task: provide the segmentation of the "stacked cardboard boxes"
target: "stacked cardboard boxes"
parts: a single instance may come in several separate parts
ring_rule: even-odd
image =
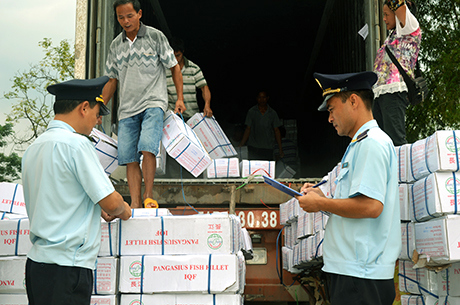
[[[438,131],[429,137],[418,141],[412,144],[407,144],[396,148],[399,165],[398,175],[399,179],[402,244],[402,249],[399,259],[399,283],[400,291],[411,294],[401,296],[401,304],[443,304],[447,302],[451,304],[460,304],[460,297],[448,290],[452,279],[446,274],[455,273],[455,267],[460,261],[460,252],[458,248],[460,241],[460,218],[458,209],[460,205],[460,180],[458,176],[460,151],[460,131]]]

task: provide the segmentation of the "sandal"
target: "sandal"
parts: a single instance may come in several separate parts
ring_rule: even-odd
[[[144,201],[144,208],[159,208],[159,206],[156,200],[154,200],[151,198],[146,198]]]

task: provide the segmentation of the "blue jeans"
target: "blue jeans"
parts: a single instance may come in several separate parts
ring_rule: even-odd
[[[141,151],[147,151],[157,156],[159,152],[160,143],[162,136],[164,111],[160,108],[148,108],[143,112],[128,118],[123,119],[119,121],[118,130],[118,155],[119,165],[125,165],[129,163],[137,162],[140,163]]]

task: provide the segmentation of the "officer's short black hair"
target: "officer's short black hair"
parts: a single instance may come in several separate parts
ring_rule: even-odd
[[[359,96],[363,101],[366,106],[367,111],[368,110],[372,110],[374,97],[374,94],[372,90],[361,90],[357,91],[348,91],[336,93],[337,97],[341,98],[342,102],[345,103],[348,98],[353,94],[355,94]]]

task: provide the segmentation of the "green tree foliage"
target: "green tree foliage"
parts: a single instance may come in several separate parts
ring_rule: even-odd
[[[20,178],[19,174],[21,170],[21,159],[15,152],[8,156],[7,157],[4,153],[0,153],[0,182],[11,182]],[[0,125],[0,148],[4,148],[7,144],[6,138],[14,134],[13,127],[12,123],[8,123],[4,125]]]
[[[406,121],[407,138],[410,144],[419,139],[424,138],[441,129],[460,129],[460,113],[459,109],[460,93],[460,0],[431,0],[429,1],[417,1],[418,11],[417,16],[422,32],[422,41],[419,59],[431,92],[430,98],[422,104],[408,108]]]
[[[13,141],[17,144],[29,143],[43,133],[47,126],[53,115],[52,106],[54,99],[46,90],[47,86],[73,78],[75,61],[74,54],[74,47],[66,40],[61,41],[58,46],[52,46],[52,39],[46,38],[39,43],[45,53],[44,57],[38,64],[32,65],[29,71],[23,72],[17,72],[13,79],[12,90],[3,96],[7,99],[15,101],[12,107],[12,111],[7,117],[6,122],[16,124],[24,121],[30,125],[30,131],[20,136],[14,136]]]

